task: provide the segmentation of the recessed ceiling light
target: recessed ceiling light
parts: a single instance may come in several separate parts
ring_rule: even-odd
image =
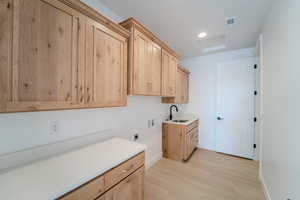
[[[204,39],[203,38],[207,37],[207,33],[206,32],[202,32],[198,34],[198,38]]]

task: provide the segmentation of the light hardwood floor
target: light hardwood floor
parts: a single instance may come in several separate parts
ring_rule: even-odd
[[[258,163],[254,161],[233,157],[202,149],[198,149],[187,163],[183,163],[165,159],[161,160],[146,172],[145,188],[145,200],[227,200],[265,200],[261,184],[258,177]]]

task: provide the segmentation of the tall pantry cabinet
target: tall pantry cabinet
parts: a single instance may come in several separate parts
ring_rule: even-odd
[[[89,7],[77,0],[72,1],[68,0],[2,0],[0,4],[0,50],[0,84],[0,112],[12,112],[65,109],[116,106],[126,106],[126,80],[127,58],[127,39],[129,35],[128,31],[110,21]]]

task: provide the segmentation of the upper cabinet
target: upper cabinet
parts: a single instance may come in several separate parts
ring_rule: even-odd
[[[140,95],[161,96],[168,95],[174,96],[175,85],[173,80],[175,75],[174,68],[170,67],[173,63],[173,66],[177,56],[170,48],[161,41],[152,33],[149,30],[136,20],[132,18],[130,18],[120,24],[132,33],[129,42],[129,48],[128,55],[129,53],[128,68],[128,94],[135,95]],[[167,72],[173,73],[173,75],[168,75]],[[171,57],[175,59],[171,60]]]
[[[126,80],[127,58],[127,40],[129,33],[120,26],[109,21],[79,1],[61,0],[5,0],[0,2],[0,19],[4,22],[0,24],[1,33],[0,48],[1,63],[0,80],[0,112],[11,112],[64,109],[97,107],[118,106],[126,105]]]
[[[86,47],[85,56],[85,84],[86,92],[85,101],[88,106],[89,107],[125,106],[127,101],[126,81],[127,79],[127,42],[125,38],[115,33],[99,23],[88,18],[86,22],[85,41],[85,49]]]
[[[177,62],[178,64],[177,58],[173,56],[169,53],[167,51],[163,50],[162,53],[162,96],[169,97],[175,97],[176,95],[176,86],[177,68]]]
[[[188,103],[189,101],[189,76],[190,72],[182,67],[178,67],[177,71],[176,84],[176,96],[174,97],[163,97],[162,100],[163,103],[176,103],[181,104]]]

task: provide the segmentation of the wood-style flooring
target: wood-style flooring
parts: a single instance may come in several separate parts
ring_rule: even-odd
[[[145,185],[145,200],[265,200],[261,184],[258,177],[258,163],[254,161],[243,159],[221,154],[214,152],[201,149],[197,149],[189,161],[185,163],[173,161],[166,159],[162,159],[146,172]]]

